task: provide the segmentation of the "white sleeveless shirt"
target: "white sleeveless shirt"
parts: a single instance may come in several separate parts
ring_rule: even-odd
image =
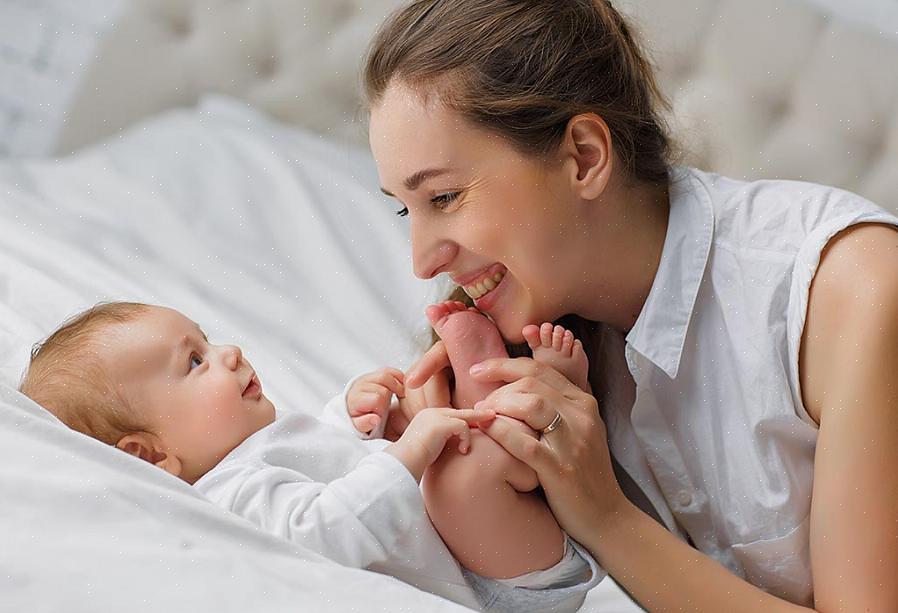
[[[688,168],[671,169],[669,222],[660,265],[649,296],[633,328],[625,336],[605,325],[598,361],[601,385],[595,390],[608,431],[611,453],[640,488],[670,530],[754,585],[797,604],[812,605],[813,595],[809,548],[809,521],[817,427],[803,406],[799,383],[798,356],[807,309],[809,288],[826,242],[845,227],[866,221],[898,225],[898,219],[860,196],[833,188],[792,181],[742,182]],[[626,494],[638,503],[639,496],[622,483]]]

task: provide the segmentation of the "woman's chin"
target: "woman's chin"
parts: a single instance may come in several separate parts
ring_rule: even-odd
[[[506,343],[515,344],[520,344],[526,342],[522,333],[523,328],[530,322],[525,321],[522,315],[504,313],[493,320],[503,339]]]

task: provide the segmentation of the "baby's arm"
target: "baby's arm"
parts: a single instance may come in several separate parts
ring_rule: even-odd
[[[383,451],[366,455],[348,473],[325,484],[293,468],[270,464],[266,458],[278,458],[278,449],[250,459],[226,461],[205,475],[196,485],[197,489],[213,502],[251,521],[267,532],[298,543],[344,565],[362,568],[393,558],[401,543],[413,541],[418,533],[430,529],[418,483],[425,467],[442,451],[447,441],[459,434],[459,444],[465,450],[470,437],[468,421],[475,423],[493,418],[496,414],[486,410],[458,412],[452,409],[427,409],[417,416],[402,439]],[[302,425],[296,429],[311,437],[328,436],[326,431],[316,432],[313,426]],[[318,423],[305,416],[294,416],[296,420],[309,419],[312,424]],[[310,467],[310,473],[319,474],[321,469]]]
[[[387,454],[381,452],[368,455],[351,471],[344,476],[328,483],[318,482],[295,470],[280,466],[264,464],[249,466],[234,463],[216,468],[201,481],[201,492],[215,503],[252,522],[266,532],[299,544],[343,565],[362,568],[387,560],[404,533],[416,525],[422,504],[418,485],[403,465]]]

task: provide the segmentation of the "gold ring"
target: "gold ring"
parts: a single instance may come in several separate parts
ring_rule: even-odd
[[[556,415],[549,425],[542,429],[542,433],[546,434],[552,431],[558,427],[562,421],[562,415],[557,411]]]

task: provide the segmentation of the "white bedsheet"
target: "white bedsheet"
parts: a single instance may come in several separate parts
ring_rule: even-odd
[[[383,197],[372,192],[378,184],[368,155],[279,127],[237,103],[218,98],[194,110],[177,111],[136,128],[119,140],[61,161],[4,162],[0,167],[0,444],[0,609],[11,611],[79,611],[279,610],[455,610],[460,608],[379,574],[345,569],[261,532],[203,500],[191,487],[153,467],[71,431],[15,391],[31,345],[70,315],[102,299],[134,299],[177,306],[201,323],[213,339],[241,343],[279,410],[314,409],[339,390],[352,374],[387,362],[403,366],[414,350],[413,329],[421,329],[427,286],[411,278],[404,228]]]
[[[316,411],[355,374],[387,364],[405,368],[428,342],[422,308],[446,288],[413,279],[406,221],[391,214],[396,206],[380,194],[372,161],[367,153],[280,126],[232,99],[211,98],[196,109],[175,111],[137,126],[116,140],[58,161],[5,161],[0,164],[0,595],[0,611],[105,611],[128,607],[132,611],[415,611],[462,610],[454,605],[382,575],[346,569],[261,532],[203,500],[191,487],[147,464],[70,430],[15,390],[33,344],[67,317],[101,300],[126,299],[160,303],[180,309],[204,326],[213,341],[240,343],[279,411]],[[591,593],[584,611],[636,610],[608,579]]]

